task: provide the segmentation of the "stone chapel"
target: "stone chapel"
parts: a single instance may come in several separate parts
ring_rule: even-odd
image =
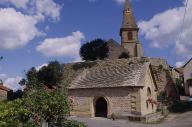
[[[100,60],[87,62],[73,63],[64,65],[65,75],[71,82],[69,86],[69,95],[73,109],[70,114],[74,116],[87,117],[116,117],[123,118],[121,117],[130,118],[144,118],[151,114],[156,113],[157,105],[157,96],[160,91],[165,90],[168,94],[176,92],[169,70],[169,66],[165,60],[157,58],[144,57],[142,45],[139,41],[138,37],[138,33],[139,29],[136,23],[131,6],[129,0],[126,0],[125,5],[123,12],[123,21],[120,30],[121,44],[118,43],[111,39],[107,42],[109,50],[109,58],[105,60]],[[118,56],[123,52],[128,52],[131,58],[125,59],[118,59]]]

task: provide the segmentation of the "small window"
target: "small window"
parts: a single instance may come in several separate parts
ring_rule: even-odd
[[[147,110],[149,107],[148,100],[147,102],[146,100],[146,104]]]
[[[150,97],[151,95],[151,89],[149,87],[147,90],[147,96]]]
[[[128,32],[128,40],[133,40],[133,33],[132,32]]]

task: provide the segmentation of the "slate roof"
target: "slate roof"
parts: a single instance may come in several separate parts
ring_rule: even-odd
[[[182,68],[185,68],[192,60],[192,58],[186,62],[185,65],[184,64]]]
[[[111,60],[99,61],[97,65],[93,67],[85,69],[75,78],[70,85],[69,89],[74,89],[93,88],[104,88],[123,87],[143,87],[143,84],[139,84],[140,79],[141,79],[144,74],[146,68],[149,67],[149,63],[148,62],[140,63],[133,63],[126,59],[120,59],[116,60]]]

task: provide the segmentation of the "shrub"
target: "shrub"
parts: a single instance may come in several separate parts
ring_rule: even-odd
[[[163,69],[163,65],[159,65],[158,68],[158,69],[162,70]]]
[[[26,108],[30,111],[30,115],[31,117],[37,125],[41,125],[43,123],[41,122],[46,122],[51,126],[64,126],[64,122],[66,121],[66,118],[69,114],[70,109],[67,98],[66,93],[62,92],[58,90],[54,91],[49,91],[41,89],[34,89],[32,92],[28,93],[28,94],[24,101],[25,103]]]
[[[30,116],[29,118],[30,114],[29,112],[24,106],[23,108],[23,104],[22,100],[18,99],[17,100],[8,102],[1,102],[0,105],[0,127],[18,127],[21,122],[24,126],[25,127],[29,127],[26,125],[28,125],[30,121]]]
[[[175,113],[181,113],[189,110],[191,106],[192,105],[188,102],[177,101],[173,101],[169,107],[168,108],[169,111]]]
[[[66,127],[87,127],[84,123],[76,121],[71,121],[73,120],[69,121],[66,121],[65,126]]]
[[[182,80],[177,78],[176,81],[176,86],[178,90],[180,95],[185,95],[185,90],[183,86],[182,85],[183,81]]]
[[[113,112],[111,115],[111,119],[114,120],[116,120],[117,119],[115,114]]]
[[[120,56],[119,55],[119,59],[124,59],[122,58],[126,59],[130,57],[128,53],[126,52],[122,52]]]
[[[90,68],[96,65],[98,63],[94,62],[84,62],[82,63],[77,63],[73,65],[73,69],[76,71],[80,69],[86,68]]]

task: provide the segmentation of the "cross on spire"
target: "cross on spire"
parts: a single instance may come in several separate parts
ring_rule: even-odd
[[[122,28],[138,28],[136,23],[135,18],[133,14],[133,13],[130,1],[129,0],[125,0],[125,2],[123,14],[124,16],[123,15],[124,18],[123,19]]]
[[[130,9],[131,11],[131,5],[129,0],[125,0],[125,5],[124,10],[126,10]]]

